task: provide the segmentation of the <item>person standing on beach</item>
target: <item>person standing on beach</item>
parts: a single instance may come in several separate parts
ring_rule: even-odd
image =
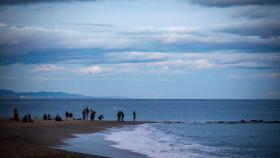
[[[50,114],[47,114],[47,120],[51,120],[51,118]]]
[[[33,123],[35,121],[33,120],[32,119],[31,114],[28,114],[27,117],[27,122]]]
[[[86,111],[85,108],[82,112],[82,115],[84,121],[86,117]]]
[[[137,112],[133,111],[133,122],[135,122],[136,118],[136,113]]]
[[[91,121],[93,121],[95,117],[96,111],[92,110],[91,109],[91,113],[90,117]]]
[[[46,113],[44,113],[43,118],[43,120],[47,120],[48,118]]]
[[[87,106],[85,110],[86,114],[86,118],[88,121],[89,114],[89,110]]]
[[[17,109],[16,107],[13,111],[13,120],[16,121],[20,121],[19,116],[19,114]]]
[[[65,113],[65,118],[66,120],[69,116],[69,114],[67,110]]]
[[[122,122],[124,122],[124,114],[121,110],[120,112],[120,117]]]

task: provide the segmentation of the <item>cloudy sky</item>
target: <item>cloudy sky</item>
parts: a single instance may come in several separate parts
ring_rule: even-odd
[[[280,0],[274,0],[134,0],[86,0],[82,1],[34,0],[1,0],[0,5],[0,88],[18,91],[60,91],[95,96],[121,96],[133,98],[148,98],[237,99],[280,99]]]

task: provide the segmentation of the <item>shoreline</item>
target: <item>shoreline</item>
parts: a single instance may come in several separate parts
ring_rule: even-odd
[[[74,134],[91,134],[108,130],[108,129],[121,127],[129,125],[137,125],[147,123],[183,123],[185,122],[167,121],[162,122],[142,121],[133,122],[131,121],[120,122],[114,121],[101,121],[97,120],[93,121],[85,120],[68,120],[58,121],[50,120],[34,119],[34,123],[10,122],[8,118],[4,118],[0,117],[0,157],[5,158],[5,157],[14,158],[20,157],[25,158],[25,157],[42,158],[49,158],[53,157],[56,158],[60,157],[73,158],[79,157],[84,158],[104,158],[105,156],[96,155],[94,151],[93,154],[80,153],[56,148],[53,148],[54,146],[65,145],[64,140],[77,137]],[[248,121],[242,120],[240,121],[217,121],[205,122],[203,123],[210,124],[268,124],[279,124],[279,121],[274,121],[252,120]]]
[[[75,137],[74,134],[81,134],[94,133],[98,132],[112,128],[119,127],[127,125],[137,125],[142,124],[147,122],[137,122],[127,121],[123,123],[115,121],[102,121],[68,120],[64,120],[59,122],[52,120],[47,120],[35,119],[33,123],[11,122],[5,118],[0,118],[0,157],[4,158],[7,157],[11,158],[22,157],[32,157],[37,158],[41,157],[45,158],[56,157],[75,157],[90,158],[105,157],[103,156],[95,155],[91,155],[80,153],[72,152],[64,150],[51,148],[51,146],[61,145],[64,144],[63,140]]]

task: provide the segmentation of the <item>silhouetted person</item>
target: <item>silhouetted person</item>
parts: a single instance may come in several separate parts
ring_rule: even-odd
[[[86,114],[86,118],[88,121],[89,111],[88,107],[87,106],[85,110]]]
[[[24,115],[23,120],[22,118],[22,122],[25,122],[23,123],[27,122],[28,119],[27,115]]]
[[[43,116],[43,120],[48,120],[48,119],[46,112]]]
[[[118,111],[117,116],[117,121],[120,121],[121,117],[121,111]]]
[[[85,108],[82,112],[82,115],[84,121],[86,117],[86,111]]]
[[[73,113],[71,112],[69,112],[69,117],[72,118],[73,118]]]
[[[18,111],[15,107],[13,110],[13,117],[8,120],[10,121],[20,121]]]
[[[104,119],[103,115],[99,115],[98,118],[100,120]]]
[[[67,110],[65,113],[65,118],[67,119],[69,116],[69,114]]]
[[[58,113],[55,118],[55,121],[62,121],[62,119],[59,115]]]
[[[15,121],[19,121],[19,116],[17,108],[14,108],[13,113],[13,120]]]
[[[27,117],[27,121],[31,123],[33,123],[34,122],[31,117],[31,114],[28,114]]]
[[[133,119],[134,123],[136,119],[136,113],[137,112],[133,111]]]
[[[51,120],[51,118],[50,114],[47,114],[47,120]]]
[[[121,110],[120,112],[120,118],[123,123],[124,121],[124,114]]]
[[[91,121],[93,121],[95,117],[96,111],[92,110],[91,109],[91,113],[90,117]]]

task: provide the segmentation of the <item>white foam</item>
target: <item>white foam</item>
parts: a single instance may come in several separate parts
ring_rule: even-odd
[[[105,139],[113,142],[116,144],[110,145],[116,148],[129,150],[138,153],[154,158],[171,158],[177,157],[175,158],[198,157],[205,157],[207,154],[207,157],[211,157],[211,153],[219,149],[213,147],[205,146],[195,143],[188,143],[185,138],[181,138],[177,136],[165,133],[164,131],[158,130],[149,124],[144,124],[138,126],[131,130],[128,130],[113,132],[107,135],[105,135]]]

